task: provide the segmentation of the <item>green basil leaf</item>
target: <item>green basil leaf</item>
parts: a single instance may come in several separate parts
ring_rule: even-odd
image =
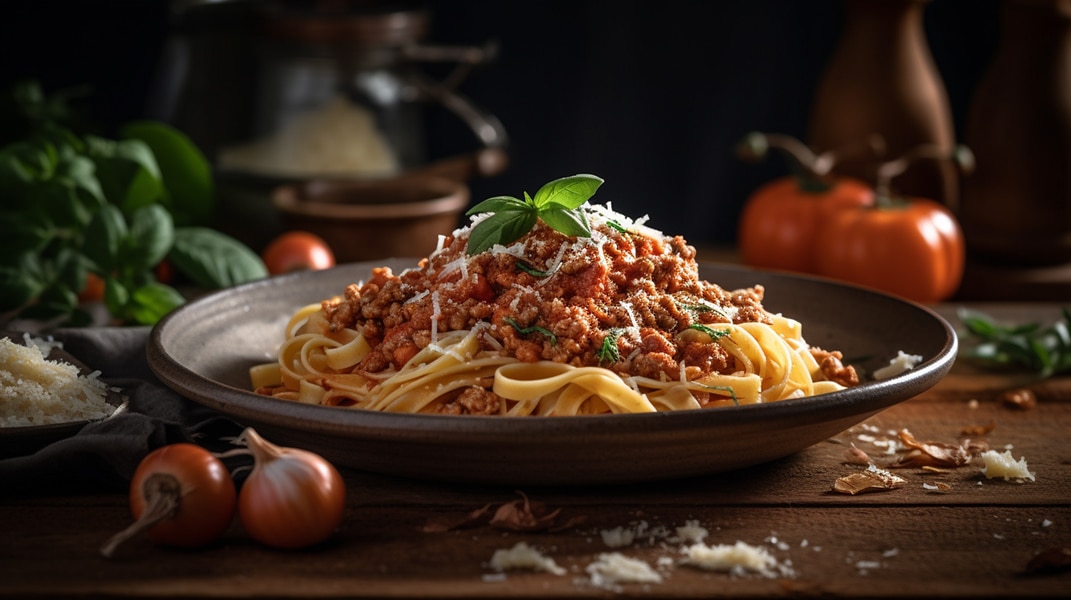
[[[4,212],[0,214],[0,239],[4,240],[5,246],[29,253],[37,253],[42,251],[53,238],[54,226],[51,220],[44,211],[35,210],[17,214]],[[10,259],[17,259],[19,255],[10,252],[0,252],[0,264],[8,263]]]
[[[174,242],[175,233],[171,214],[162,206],[154,204],[140,208],[131,215],[131,221],[123,258],[123,263],[135,269],[145,269],[155,266],[166,257]]]
[[[87,227],[83,248],[83,252],[97,267],[100,272],[110,272],[118,267],[120,251],[129,233],[126,222],[119,208],[110,204],[106,204],[98,211]]]
[[[54,175],[57,180],[62,181],[73,189],[81,200],[88,206],[95,207],[104,203],[106,197],[98,179],[96,165],[88,158],[81,156],[72,156],[58,163]]]
[[[569,209],[578,208],[591,198],[604,181],[602,178],[592,175],[581,174],[558,179],[545,184],[537,191],[533,200],[536,207],[541,209],[548,205],[557,204]]]
[[[41,147],[25,142],[17,142],[4,147],[0,152],[0,191],[10,194],[12,190],[23,190],[28,185],[49,176],[55,167],[55,153]],[[17,202],[22,199],[15,194],[4,202]]]
[[[54,261],[55,277],[55,283],[77,292],[82,290],[86,281],[88,270],[84,256],[72,248],[64,247],[59,250]]]
[[[171,311],[185,303],[185,298],[174,288],[158,282],[152,282],[134,290],[127,304],[124,308],[124,316],[129,320],[142,325],[153,325]]]
[[[148,145],[156,159],[167,195],[166,201],[178,226],[209,224],[214,215],[214,187],[211,167],[205,157],[195,144],[182,132],[164,123],[151,121],[140,121],[125,125],[121,135],[127,140],[139,140]]]
[[[498,196],[484,200],[468,210],[465,215],[472,215],[489,212],[528,211],[532,209],[524,201],[513,197],[505,196]]]
[[[19,317],[25,319],[46,321],[65,316],[71,313],[77,305],[78,301],[76,293],[69,289],[61,286],[54,286],[48,288],[38,296],[35,302],[19,313]]]
[[[10,264],[0,265],[0,312],[6,312],[19,309],[30,302],[45,290],[47,283],[37,256],[32,253],[24,253]]]
[[[104,302],[110,314],[121,317],[124,313],[124,309],[130,300],[130,293],[126,286],[121,282],[115,278],[110,276],[105,278]]]
[[[121,207],[124,213],[129,214],[141,206],[164,201],[163,183],[159,167],[150,147],[140,140],[130,140],[118,141],[89,137],[87,151],[92,158],[98,171],[100,183],[106,197],[113,203]]]
[[[470,233],[467,248],[469,254],[476,254],[488,250],[496,244],[508,245],[522,236],[533,227],[537,219],[537,215],[531,211],[512,211],[496,213],[476,225]]]
[[[175,229],[175,239],[168,258],[177,271],[187,276],[196,284],[207,289],[219,289],[267,277],[268,273],[263,260],[245,245],[231,237],[212,229],[199,227],[182,227]]]
[[[558,204],[553,206],[540,209],[539,216],[548,225],[554,229],[566,235],[577,237],[591,237],[591,232],[587,220],[581,211],[562,208]]]

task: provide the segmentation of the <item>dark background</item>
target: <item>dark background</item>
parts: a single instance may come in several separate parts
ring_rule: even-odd
[[[510,138],[510,167],[499,176],[471,181],[474,201],[492,195],[532,192],[549,179],[581,172],[598,174],[607,180],[596,199],[635,217],[650,214],[651,225],[668,233],[682,233],[695,244],[728,244],[735,240],[735,225],[743,200],[761,183],[787,171],[779,160],[748,164],[733,156],[733,147],[748,130],[785,133],[805,139],[813,92],[839,37],[841,0],[758,0],[749,2],[568,0],[519,2],[507,0],[443,0],[432,2],[433,28],[429,42],[470,46],[497,41],[498,59],[467,77],[460,91],[501,119]],[[151,105],[162,74],[164,44],[174,29],[169,3],[161,0],[38,0],[5,4],[0,15],[0,83],[5,89],[18,80],[35,77],[51,90],[82,84],[90,85],[89,112],[103,133],[137,117],[154,116]],[[924,7],[925,28],[933,58],[944,81],[959,136],[977,83],[987,67],[1000,32],[998,0],[934,0]],[[476,148],[476,142],[445,121],[433,118],[427,126],[433,157]],[[222,107],[241,99],[222,88],[212,91]]]

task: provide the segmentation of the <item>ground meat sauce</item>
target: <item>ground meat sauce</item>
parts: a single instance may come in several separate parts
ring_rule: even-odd
[[[439,249],[414,268],[395,275],[389,268],[376,268],[365,284],[348,286],[342,296],[322,303],[333,331],[351,327],[361,332],[374,348],[356,370],[370,373],[399,368],[422,348],[433,342],[433,318],[436,332],[473,329],[479,323],[489,323],[483,349],[504,352],[523,361],[549,360],[576,366],[601,366],[623,374],[663,380],[679,380],[682,361],[689,380],[712,372],[731,373],[737,370],[730,354],[690,325],[772,320],[762,305],[764,290],[761,285],[739,290],[727,290],[699,279],[695,250],[681,237],[667,237],[637,224],[622,233],[617,222],[593,218],[591,238],[573,238],[539,223],[515,244],[470,256],[466,253],[467,235],[476,222],[442,241]],[[500,400],[487,390],[475,389],[461,393],[442,410],[462,414],[495,414]],[[816,356],[828,377],[844,384],[858,383],[853,367],[842,365],[839,354],[817,350]]]

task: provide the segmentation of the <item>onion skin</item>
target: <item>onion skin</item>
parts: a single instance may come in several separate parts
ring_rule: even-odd
[[[294,448],[283,448],[269,443],[251,429],[247,429],[244,435],[255,460],[253,469],[242,486],[238,499],[238,512],[241,523],[249,536],[262,544],[281,549],[295,549],[307,547],[325,541],[342,523],[345,506],[345,484],[340,474],[331,463],[314,453]]]

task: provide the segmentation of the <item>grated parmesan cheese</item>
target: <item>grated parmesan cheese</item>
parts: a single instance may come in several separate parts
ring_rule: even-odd
[[[587,566],[586,570],[590,576],[592,584],[599,587],[610,587],[623,583],[661,583],[663,577],[648,564],[642,560],[629,557],[617,552],[599,554],[598,559]]]
[[[1015,479],[1035,481],[1035,473],[1029,471],[1025,456],[1016,461],[1010,451],[999,452],[995,450],[987,450],[979,455],[985,463],[982,472],[989,479],[1001,477],[1005,480]]]
[[[0,341],[0,427],[32,426],[99,419],[109,416],[115,410],[107,401],[108,386],[99,379],[99,370],[83,377],[76,366],[61,361],[47,360],[46,353],[57,344],[30,338],[25,346],[3,337]]]
[[[790,571],[786,567],[779,565],[775,557],[771,555],[765,547],[751,545],[738,540],[734,545],[724,544],[709,546],[702,543],[697,543],[682,549],[685,556],[681,564],[693,566],[704,570],[740,574],[752,572],[768,577],[773,577],[786,574]]]
[[[631,528],[627,528],[619,526],[613,529],[600,531],[601,538],[605,545],[612,548],[618,548],[631,545],[635,539],[636,535],[636,531]]]
[[[554,560],[544,555],[536,549],[523,542],[519,542],[511,548],[495,550],[490,562],[491,567],[499,571],[503,571],[515,569],[523,569],[548,572],[557,575],[562,575],[566,573],[565,569],[557,565]]]
[[[898,351],[898,355],[890,361],[888,365],[876,370],[873,374],[874,379],[879,380],[887,379],[901,374],[912,369],[922,361],[923,357],[919,355],[910,355],[902,351]]]

